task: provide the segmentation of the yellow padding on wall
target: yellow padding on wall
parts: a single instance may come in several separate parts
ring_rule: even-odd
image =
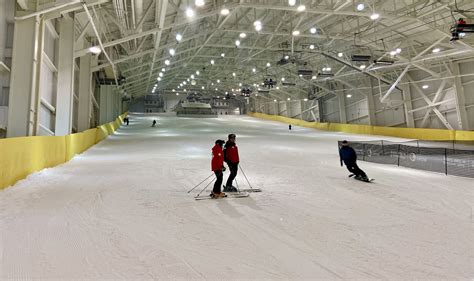
[[[62,136],[45,136],[23,137],[0,139],[0,189],[7,187],[24,178],[31,173],[69,161],[75,155],[83,152],[106,137],[111,134],[122,124],[123,119],[127,114],[126,112],[118,117],[115,121],[78,133]]]
[[[33,172],[38,171],[44,168],[53,167],[66,161],[66,142],[64,136],[39,136],[35,137],[20,137],[16,138],[2,139],[0,143],[0,189],[13,184],[17,181],[24,178],[29,174]]]
[[[386,127],[366,125],[332,123],[325,123],[309,122],[298,119],[294,119],[282,116],[270,115],[259,113],[249,113],[250,116],[270,120],[283,122],[289,124],[305,127],[331,131],[336,131],[357,134],[379,135],[397,137],[410,139],[429,140],[441,140],[474,141],[474,132],[470,131],[433,129],[415,128],[404,128]]]

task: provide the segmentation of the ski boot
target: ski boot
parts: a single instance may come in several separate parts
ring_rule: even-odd
[[[237,188],[233,186],[223,186],[224,189],[222,190],[225,192],[238,192]]]
[[[223,192],[215,193],[217,192],[212,192],[210,195],[211,197],[217,199],[215,198],[220,198],[228,196]]]

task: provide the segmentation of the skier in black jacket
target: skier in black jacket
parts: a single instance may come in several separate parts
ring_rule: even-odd
[[[357,160],[357,155],[355,151],[352,147],[350,147],[348,142],[346,140],[342,141],[342,146],[339,151],[341,168],[343,165],[343,161],[349,171],[354,174],[356,179],[362,180],[365,181],[369,181],[368,177],[367,176],[364,171],[361,170],[358,166],[356,162]]]

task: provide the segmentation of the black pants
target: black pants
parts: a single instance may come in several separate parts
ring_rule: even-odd
[[[226,185],[228,187],[232,186],[233,181],[235,178],[237,174],[238,168],[238,164],[234,164],[229,162],[228,165],[229,171],[230,169],[230,174],[227,180]]]
[[[352,163],[345,163],[346,166],[348,170],[356,176],[361,177],[367,177],[367,176],[364,171],[360,169],[356,163],[356,162]]]
[[[216,176],[216,180],[214,184],[213,191],[215,193],[220,193],[221,191],[221,187],[223,180],[223,174],[222,170],[216,170],[214,172]]]

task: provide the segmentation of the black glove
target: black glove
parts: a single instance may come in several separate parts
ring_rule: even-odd
[[[224,166],[222,166],[222,170],[223,172],[226,171],[226,167]]]

